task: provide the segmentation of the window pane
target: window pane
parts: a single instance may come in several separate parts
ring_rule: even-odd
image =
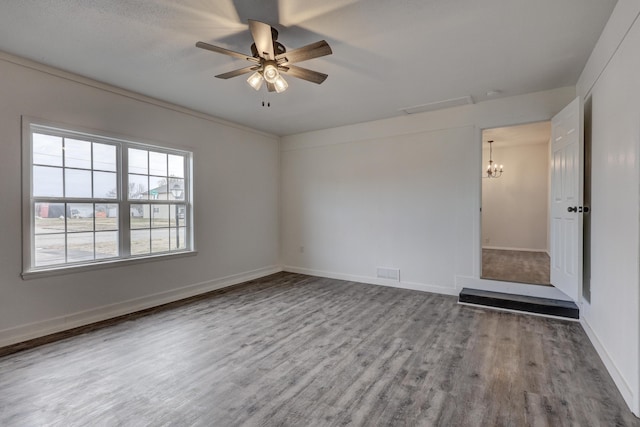
[[[36,197],[63,197],[63,188],[62,169],[53,167],[33,166],[33,195]]]
[[[92,194],[91,181],[91,171],[85,170],[65,169],[65,197],[76,197],[91,198]]]
[[[176,211],[177,213],[178,221],[178,226],[186,226],[186,205],[170,205],[170,209],[169,214],[170,221],[169,226],[174,228],[176,225]],[[176,210],[177,206],[177,211]]]
[[[65,167],[69,167],[87,169],[91,169],[91,142],[66,138],[65,137],[64,146]]]
[[[35,266],[39,266],[65,263],[65,234],[46,234],[44,235],[35,235]]]
[[[170,188],[169,186],[170,193],[170,200],[184,200],[185,196],[184,191],[184,179],[170,178]],[[174,197],[174,191],[176,194]]]
[[[171,177],[175,177],[184,178],[184,156],[168,155],[168,175]]]
[[[116,257],[119,255],[118,244],[118,233],[114,231],[109,231],[107,232],[99,232],[95,233],[95,255],[96,259],[99,259]]]
[[[118,204],[95,204],[95,230],[119,230],[118,221]]]
[[[93,169],[99,170],[110,171],[117,171],[116,166],[116,147],[112,145],[96,143],[93,143]]]
[[[94,260],[94,233],[91,232],[87,233],[71,233],[67,235],[67,262],[74,262],[90,260]]]
[[[179,227],[178,229],[172,228],[170,230],[171,250],[184,249],[186,248],[186,227]]]
[[[151,226],[155,228],[161,227],[165,228],[169,226],[169,205],[163,204],[161,205],[152,205],[152,219]]]
[[[165,252],[169,251],[169,231],[168,227],[163,229],[155,229],[151,230],[151,235],[152,239],[151,244],[151,248],[153,253],[161,252]]]
[[[148,176],[136,175],[129,174],[129,178],[128,191],[129,196],[128,196],[130,200],[135,199],[148,199]]]
[[[106,172],[93,172],[93,197],[98,198],[117,198],[117,177],[116,173]]]
[[[154,175],[167,176],[167,154],[163,153],[153,152],[149,152],[149,174]]]
[[[94,209],[93,204],[71,204],[66,205],[68,206],[67,232],[89,231],[93,231],[94,227]]]
[[[35,234],[59,233],[65,231],[64,204],[36,203],[34,211],[35,219],[34,221],[35,225]]]
[[[131,254],[134,255],[146,254],[150,253],[150,230],[131,230]]]
[[[43,134],[33,133],[33,163],[38,164],[56,166],[62,166],[62,138],[60,137],[47,135]]]
[[[187,161],[192,154],[156,147],[88,135],[72,131],[57,130],[53,132],[62,136],[50,136],[50,129],[37,124],[31,124],[30,142],[32,155],[26,157],[24,167],[32,172],[29,178],[32,218],[24,224],[27,248],[33,255],[31,267],[90,264],[98,260],[108,260],[168,253],[188,247],[189,233],[194,233],[186,213],[191,209],[187,196],[190,186]],[[124,232],[127,238],[122,242],[122,225],[129,227]]]
[[[141,150],[129,148],[128,153],[129,173],[148,174],[148,152],[145,150]]]
[[[150,206],[147,204],[132,204],[130,207],[130,228],[133,229],[146,228],[150,228]]]
[[[150,185],[149,198],[155,200],[167,200],[167,178],[165,177],[149,176]]]
[[[82,204],[78,203],[71,203],[67,205],[68,212],[68,216],[73,219],[86,218],[94,218],[94,209],[93,204],[89,203]]]

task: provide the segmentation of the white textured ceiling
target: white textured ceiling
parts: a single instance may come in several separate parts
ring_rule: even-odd
[[[615,0],[193,0],[0,0],[0,50],[271,133],[284,135],[401,115],[398,109],[471,95],[477,103],[487,99],[486,92],[497,89],[499,97],[574,85],[615,4]],[[264,88],[259,93],[248,87],[243,76],[226,81],[213,76],[248,65],[244,61],[194,48],[198,40],[249,54],[251,41],[246,19],[260,20],[275,26],[281,32],[278,40],[290,50],[324,38],[332,46],[333,55],[298,64],[330,75],[322,86],[288,77],[289,89],[281,94],[268,94]],[[272,103],[270,108],[260,106],[263,100]]]

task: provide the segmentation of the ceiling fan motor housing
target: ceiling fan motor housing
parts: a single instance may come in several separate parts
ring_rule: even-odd
[[[286,53],[286,48],[280,43],[274,40],[273,45],[274,49],[274,53],[276,56],[281,54]],[[251,50],[252,56],[256,58],[260,58],[260,56],[257,50],[255,43],[254,42],[251,46]]]

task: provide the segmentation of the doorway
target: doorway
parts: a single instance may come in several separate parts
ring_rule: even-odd
[[[486,279],[551,287],[550,277],[549,234],[550,155],[551,121],[522,125],[485,129],[482,134],[484,172],[482,182],[481,236],[482,248],[481,278]],[[491,163],[492,173],[488,173],[487,168]]]

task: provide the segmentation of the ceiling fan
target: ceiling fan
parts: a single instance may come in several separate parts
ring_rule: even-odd
[[[271,26],[262,22],[249,19],[248,23],[254,42],[251,46],[252,57],[247,55],[200,41],[196,43],[196,47],[249,61],[253,65],[214,76],[223,80],[253,72],[247,81],[255,90],[259,90],[265,80],[269,92],[281,93],[287,89],[288,85],[281,74],[320,84],[329,76],[322,73],[293,65],[292,64],[332,54],[332,50],[326,41],[322,40],[297,49],[287,52],[285,47],[277,41],[278,31]]]

